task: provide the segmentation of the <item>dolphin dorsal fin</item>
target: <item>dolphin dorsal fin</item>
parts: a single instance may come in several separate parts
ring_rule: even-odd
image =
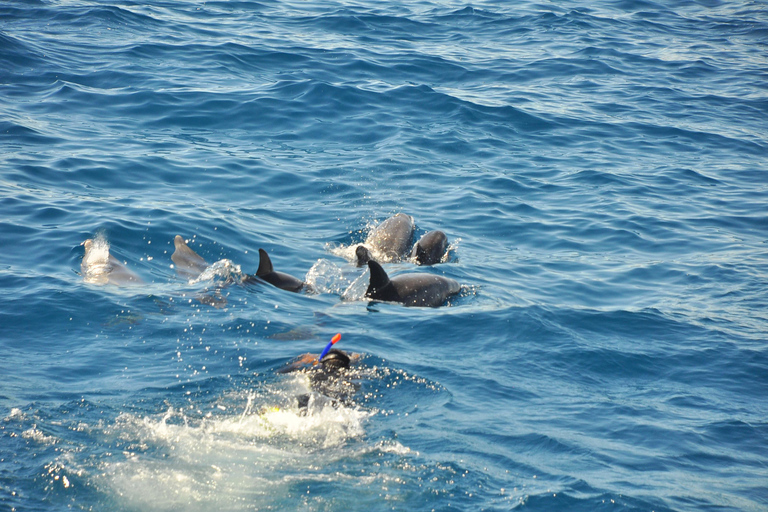
[[[274,272],[273,266],[271,261],[266,251],[260,248],[259,251],[260,260],[256,275],[261,276],[269,274]]]
[[[374,299],[386,301],[397,301],[399,296],[395,288],[384,270],[379,263],[374,260],[369,260],[368,265],[370,272],[370,279],[369,286],[366,292],[365,296]]]
[[[176,235],[174,239],[174,244],[175,250],[171,257],[171,258],[178,266],[193,268],[201,272],[207,268],[208,264],[203,258],[190,248],[184,238],[180,235]]]
[[[379,263],[374,260],[369,260],[368,264],[370,271],[370,286],[378,290],[383,289],[386,285],[390,283],[390,279],[384,270]]]

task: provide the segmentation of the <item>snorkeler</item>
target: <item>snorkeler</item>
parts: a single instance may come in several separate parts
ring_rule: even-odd
[[[360,358],[359,354],[353,354],[351,357],[341,350],[329,348],[342,337],[337,334],[319,357],[312,354],[304,354],[277,373],[284,373],[303,372],[308,376],[311,393],[296,396],[299,409],[308,409],[310,403],[321,405],[329,402],[331,406],[346,405],[352,404],[352,397],[359,390],[359,385],[351,379],[350,363]]]

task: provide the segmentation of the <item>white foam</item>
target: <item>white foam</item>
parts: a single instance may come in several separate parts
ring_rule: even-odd
[[[110,246],[103,234],[98,234],[95,238],[90,241],[90,248],[86,252],[81,263],[81,273],[85,282],[93,284],[105,284],[108,280],[108,275],[112,269],[109,260],[110,253],[109,252]]]
[[[338,245],[326,244],[327,250],[332,254],[353,263],[357,261],[356,253],[356,249],[359,243],[355,243],[350,245]]]
[[[282,407],[274,405],[289,401],[288,393],[307,391],[305,375],[296,375],[286,380],[272,404],[263,397],[249,395],[244,409],[239,395],[240,404],[223,404],[224,414],[195,418],[178,409],[170,408],[161,415],[143,416],[127,413],[120,415],[108,431],[128,447],[121,461],[104,463],[99,483],[128,507],[143,510],[248,510],[270,507],[273,503],[283,501],[296,475],[304,475],[308,468],[322,467],[330,460],[344,456],[346,442],[364,436],[364,422],[373,413],[353,407],[333,406],[321,396],[313,395],[305,412],[294,406]],[[222,407],[212,406],[211,410],[221,414]]]
[[[356,250],[358,246],[362,245],[368,249],[373,259],[381,263],[386,263],[400,261],[401,259],[399,255],[396,255],[390,252],[384,252],[377,250],[375,246],[367,239],[365,243],[355,243],[348,246],[341,245],[337,246],[327,246],[330,253],[345,259],[352,263],[356,263],[357,259]],[[407,255],[404,257],[407,259]]]
[[[230,259],[223,259],[215,262],[206,268],[199,276],[194,279],[190,280],[190,284],[197,284],[201,282],[215,281],[229,283],[240,281],[245,277],[240,266],[235,264]]]
[[[26,439],[34,440],[35,442],[46,445],[51,445],[56,443],[56,438],[46,435],[35,427],[22,431],[22,437]]]
[[[456,238],[453,242],[449,243],[446,251],[441,260],[441,263],[446,263],[452,260],[452,259],[457,252],[459,245],[461,242],[461,238]]]

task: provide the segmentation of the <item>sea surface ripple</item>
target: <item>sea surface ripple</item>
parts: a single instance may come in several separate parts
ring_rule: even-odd
[[[4,0],[0,10],[0,509],[23,511],[309,510],[760,511],[768,509],[768,171],[768,5],[763,1],[618,0],[607,2],[377,1]],[[414,216],[417,236],[441,228],[452,244],[449,261],[425,269],[406,262],[385,265],[390,274],[420,271],[456,278],[463,291],[439,309],[363,301],[367,273],[344,257],[375,225],[398,211]],[[359,354],[355,402],[298,410],[291,401],[308,390],[304,376],[277,372],[302,352],[318,353],[337,331],[344,350]],[[98,239],[144,283],[122,287],[90,283],[80,269],[85,239]],[[295,294],[272,287],[231,285],[232,277],[257,271],[259,247],[267,250],[276,269],[310,281],[315,291]],[[215,269],[202,280],[180,279],[171,260],[177,233]]]

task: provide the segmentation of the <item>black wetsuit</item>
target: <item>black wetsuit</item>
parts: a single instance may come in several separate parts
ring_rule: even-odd
[[[353,404],[352,398],[359,389],[359,385],[350,379],[349,358],[344,352],[333,348],[320,362],[319,367],[300,369],[308,374],[311,391],[329,400],[332,406]],[[303,394],[296,397],[300,409],[307,409],[313,394]],[[286,370],[290,372],[299,370],[299,368]]]

